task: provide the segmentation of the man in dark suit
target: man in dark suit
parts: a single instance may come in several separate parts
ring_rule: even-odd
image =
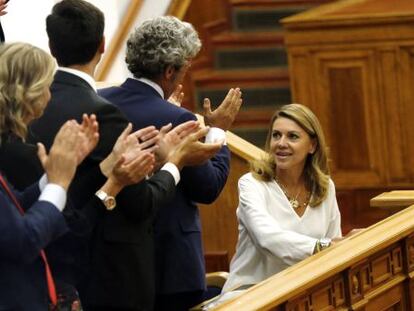
[[[82,207],[96,194],[108,210],[100,210],[90,221],[90,226],[93,230],[90,242],[90,256],[84,247],[78,259],[69,263],[64,267],[56,265],[63,279],[71,284],[76,284],[80,294],[84,310],[151,310],[153,306],[154,289],[152,219],[155,210],[173,198],[180,174],[177,168],[183,165],[180,161],[186,161],[185,157],[178,157],[174,163],[167,163],[148,180],[124,188],[116,198],[116,208],[112,193],[96,192],[105,180],[106,170],[98,165],[108,155],[117,138],[128,123],[118,108],[96,94],[95,83],[93,74],[104,50],[104,16],[98,8],[83,0],[63,0],[55,5],[46,21],[47,30],[51,52],[58,62],[59,67],[51,87],[51,99],[41,118],[34,122],[31,128],[32,141],[42,141],[49,147],[59,125],[69,118],[80,119],[83,113],[95,113],[99,122],[100,141],[95,151],[80,165],[69,193],[76,207]],[[208,151],[205,156],[215,149],[207,146]]]
[[[183,168],[182,177],[173,201],[158,211],[155,224],[156,274],[156,310],[185,310],[201,301],[205,290],[205,272],[199,213],[195,202],[207,204],[211,203],[217,198],[224,186],[229,172],[230,153],[227,146],[223,146],[219,152],[210,160],[203,164]],[[185,75],[191,61],[199,51],[201,44],[197,34],[191,25],[180,21],[173,17],[159,17],[143,23],[130,37],[127,43],[126,63],[134,78],[127,79],[121,86],[101,90],[99,94],[118,106],[138,129],[153,124],[158,128],[169,121],[175,126],[183,122],[196,119],[195,115],[186,109],[170,104],[167,100]],[[222,104],[214,112],[210,111],[209,100],[205,101],[206,111],[205,122],[212,127],[207,138],[217,135],[219,140],[224,138],[224,131],[230,127],[241,105],[241,94],[239,89],[231,89]]]

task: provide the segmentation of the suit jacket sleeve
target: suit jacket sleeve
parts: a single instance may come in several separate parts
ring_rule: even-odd
[[[124,188],[117,197],[117,203],[120,207],[125,215],[134,221],[140,221],[152,216],[156,213],[157,209],[170,201],[174,198],[176,188],[173,176],[169,172],[161,170],[148,179],[143,181],[138,184],[129,186]]]
[[[209,204],[215,201],[221,192],[226,183],[230,168],[230,152],[227,146],[223,146],[218,153],[203,165],[187,167],[184,168],[181,173],[181,179],[180,183],[189,199],[198,203]],[[187,121],[197,119],[194,115],[188,112],[188,113],[182,115],[179,119],[174,122],[174,126]]]
[[[39,197],[40,195],[40,191],[39,184],[40,183],[36,182],[35,183],[25,189],[24,191],[20,192],[14,189],[12,185],[9,184],[9,187],[19,202],[22,208],[26,211],[34,204]]]
[[[41,249],[42,249],[53,240],[66,232],[67,228],[63,217],[56,207],[51,203],[44,201],[36,201],[27,211],[25,215],[20,215],[17,209],[11,202],[9,198],[2,192],[0,192],[0,250],[1,248],[0,257],[3,260],[9,260],[19,262],[29,262],[33,260],[38,256]]]

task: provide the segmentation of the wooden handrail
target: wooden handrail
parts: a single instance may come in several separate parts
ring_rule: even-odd
[[[320,253],[310,257],[291,267],[271,277],[249,289],[245,293],[233,300],[227,302],[213,310],[236,310],[240,311],[263,310],[269,310],[294,297],[340,272],[362,261],[373,254],[412,234],[414,230],[414,204],[408,208],[394,215],[339,243]]]
[[[395,191],[385,192],[375,197],[370,200],[370,206],[372,207],[384,209],[388,210],[392,212],[398,211],[409,206],[414,204],[414,190],[396,190]]]
[[[265,152],[261,149],[247,141],[235,134],[230,131],[226,131],[226,138],[227,144],[229,148],[232,152],[248,162],[255,160],[259,160],[265,156]],[[196,114],[198,121],[202,124],[204,124],[204,119],[202,115]]]
[[[249,162],[253,160],[259,160],[265,156],[265,152],[261,149],[240,137],[230,131],[226,131],[226,137],[227,143],[231,151],[235,154]]]
[[[191,0],[172,0],[167,10],[166,15],[171,15],[176,17],[182,20],[184,17],[187,11],[187,10],[191,3]]]
[[[124,42],[142,6],[144,0],[131,0],[124,17],[113,38],[110,42],[106,51],[95,74],[95,79],[98,81],[104,80],[112,66],[116,57]]]

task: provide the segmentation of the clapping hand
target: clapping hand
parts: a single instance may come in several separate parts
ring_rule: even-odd
[[[231,126],[240,108],[242,103],[241,92],[239,88],[231,88],[222,103],[213,111],[211,109],[211,104],[209,99],[205,98],[203,103],[204,113],[204,118],[205,124],[212,127],[216,127],[220,128],[224,130],[228,130]]]
[[[7,12],[7,11],[4,10],[7,8],[7,1],[5,0],[0,0],[0,16],[2,16],[8,13]]]
[[[204,127],[199,129],[195,132],[189,135],[184,139],[180,143],[169,157],[169,161],[173,163],[180,169],[186,166],[200,165],[204,163],[212,157],[219,151],[223,144],[223,141],[218,142],[214,143],[203,143],[199,140],[204,137],[205,137],[209,129],[208,127]]]
[[[175,148],[177,148],[183,139],[187,137],[190,134],[196,131],[200,126],[198,121],[191,120],[178,125],[172,129],[172,124],[170,123],[164,126],[160,130],[158,144],[158,148],[155,152],[157,167],[159,167],[165,163],[168,159],[169,155],[174,152]]]
[[[90,117],[86,114],[83,114],[82,118],[82,122],[79,127],[80,131],[83,135],[83,139],[80,140],[78,149],[78,165],[85,159],[88,154],[92,152],[92,151],[96,146],[98,142],[99,138],[99,134],[98,129],[99,131],[98,123],[95,115],[92,113]]]
[[[153,125],[139,130],[131,134],[132,129],[132,125],[130,122],[128,125],[120,135],[115,143],[111,153],[100,164],[101,172],[108,178],[115,166],[121,158],[124,158],[122,163],[126,164],[135,159],[144,149],[148,152],[153,152],[159,147],[155,144],[160,140],[158,136],[159,132]]]
[[[158,136],[159,132],[154,126],[150,126],[132,133],[132,125],[130,122],[120,135],[117,140],[110,155],[100,163],[101,170],[107,178],[107,182],[103,185],[102,189],[114,196],[120,192],[126,186],[138,183],[154,170],[155,157],[153,153],[158,147],[156,144],[159,138]]]
[[[99,137],[98,130],[98,124],[95,116],[88,117],[84,114],[81,126],[74,120],[68,121],[62,126],[56,135],[48,155],[43,144],[38,143],[38,156],[47,176],[49,182],[61,185],[64,189],[68,189],[69,185],[73,178],[76,171],[76,168],[93,149],[96,145]]]
[[[114,183],[118,184],[122,188],[128,185],[135,184],[139,182],[152,172],[154,168],[155,159],[153,154],[148,151],[141,151],[137,153],[135,158],[128,162],[126,162],[126,157],[122,156],[115,165],[112,170],[110,174],[110,179],[112,179]]]
[[[183,88],[182,84],[179,84],[174,91],[170,96],[168,99],[168,102],[177,106],[181,106],[181,104],[184,98],[184,94],[182,91]]]

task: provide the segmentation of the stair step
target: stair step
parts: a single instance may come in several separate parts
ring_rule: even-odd
[[[275,8],[271,7],[267,8],[247,8],[236,8],[232,10],[232,30],[240,32],[251,32],[267,30],[281,30],[282,26],[279,22],[280,19],[296,14],[305,10],[309,8],[309,5],[304,7],[291,7]]]
[[[289,87],[270,87],[252,86],[250,87],[243,87],[242,90],[243,104],[241,109],[242,111],[255,110],[266,110],[270,112],[273,112],[277,106],[291,103],[291,93]],[[197,105],[199,105],[196,109],[202,109],[203,98],[210,98],[213,108],[216,108],[222,101],[227,93],[229,88],[223,85],[221,88],[196,88],[195,95]]]
[[[245,33],[239,32],[223,32],[211,38],[211,42],[216,46],[246,46],[259,45],[284,45],[284,36],[283,31],[277,30],[278,31],[258,32],[249,32]]]
[[[192,79],[195,83],[197,87],[202,87],[226,84],[232,86],[238,86],[249,85],[253,82],[263,86],[289,86],[289,74],[287,68],[263,68],[265,69],[243,70],[225,70],[225,71],[206,69],[197,71],[192,73]]]
[[[285,48],[281,47],[254,47],[250,48],[225,48],[217,49],[214,53],[214,68],[220,70],[225,70],[243,68],[254,68],[285,67],[287,66],[287,54]]]

